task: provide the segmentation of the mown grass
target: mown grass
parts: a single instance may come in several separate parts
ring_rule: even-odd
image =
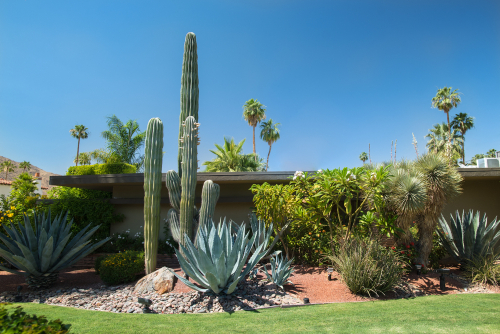
[[[279,309],[278,308],[255,311],[240,311],[232,313],[165,315],[161,314],[119,314],[29,303],[15,304],[11,307],[19,305],[29,314],[45,315],[50,319],[60,319],[66,324],[72,324],[71,333],[256,333],[297,333],[301,332],[330,333],[500,333],[500,294],[481,294],[465,295],[432,296],[410,299],[354,303],[343,303]]]

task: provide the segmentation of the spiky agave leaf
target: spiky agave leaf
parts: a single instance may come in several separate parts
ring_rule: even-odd
[[[294,270],[290,266],[293,261],[293,257],[291,260],[287,261],[286,257],[282,257],[280,253],[279,255],[272,257],[270,261],[271,273],[270,275],[266,266],[263,266],[264,269],[262,270],[266,276],[268,281],[272,282],[278,286],[282,289],[284,284],[291,283],[288,279]]]
[[[217,227],[212,221],[200,227],[196,245],[186,236],[186,245],[180,245],[180,251],[176,250],[176,254],[183,271],[203,288],[198,287],[172,271],[181,281],[194,290],[205,292],[210,290],[217,294],[224,292],[231,295],[239,282],[257,263],[266,254],[270,234],[266,234],[267,239],[260,243],[256,248],[252,256],[248,259],[252,248],[256,243],[256,238],[263,233],[263,229],[253,231],[253,236],[249,239],[249,233],[244,226],[236,230],[236,234],[232,232],[231,222],[223,221]],[[243,271],[244,264],[248,265]]]

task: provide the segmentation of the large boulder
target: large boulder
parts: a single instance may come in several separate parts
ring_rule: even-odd
[[[174,286],[174,275],[167,267],[163,267],[144,277],[137,282],[134,289],[134,294],[150,294],[154,292],[160,294],[167,293],[173,290]]]

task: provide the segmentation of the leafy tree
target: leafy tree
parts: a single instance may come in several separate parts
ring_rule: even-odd
[[[366,163],[364,162],[368,160],[368,156],[366,152],[362,152],[359,157],[359,159],[364,163],[362,164]]]
[[[474,118],[467,115],[467,113],[460,113],[456,115],[451,123],[452,128],[456,130],[460,131],[462,138],[462,162],[465,166],[465,157],[464,148],[465,136],[466,132],[474,127]]]
[[[255,137],[255,128],[260,122],[266,118],[264,106],[258,100],[250,99],[245,104],[242,109],[244,109],[243,114],[244,119],[248,122],[249,125],[253,127],[253,153],[256,154]]]
[[[447,125],[444,122],[440,124],[435,124],[433,129],[429,129],[429,133],[425,137],[429,139],[426,146],[429,150],[435,154],[443,154],[446,156],[450,155],[455,161],[462,156],[462,148],[461,144],[463,141],[462,136],[459,134],[457,129],[455,129],[451,132],[452,138],[451,142],[448,137],[450,133]],[[447,146],[451,144],[451,155],[447,150]]]
[[[211,161],[207,161],[202,164],[206,167],[205,172],[243,172],[262,171],[264,167],[262,160],[253,154],[243,154],[242,149],[245,139],[236,145],[233,139],[229,140],[228,138],[224,138],[224,146],[222,146],[215,144],[217,151],[209,150],[217,157]]]
[[[260,136],[263,140],[267,142],[269,146],[269,150],[267,158],[266,167],[265,171],[267,172],[268,168],[269,156],[270,156],[272,144],[277,141],[280,137],[278,126],[280,123],[273,123],[272,119],[270,119],[270,120],[261,124],[261,128],[262,128]]]
[[[452,140],[451,127],[449,117],[449,113],[451,109],[458,106],[461,102],[459,94],[461,94],[456,91],[459,89],[452,90],[452,87],[445,87],[438,90],[436,96],[432,100],[432,107],[437,108],[445,112],[447,116],[448,131],[449,133],[448,140],[451,148],[451,138]],[[448,153],[451,158],[451,152]]]
[[[10,160],[6,160],[0,165],[5,173],[5,179],[7,179],[8,175],[8,173],[13,172],[16,167]]]
[[[100,149],[100,153],[105,152],[108,159],[118,159],[118,162],[123,162],[134,165],[136,166],[138,171],[142,169],[145,157],[138,154],[139,149],[143,146],[145,138],[145,132],[140,132],[139,125],[136,121],[129,120],[125,125],[115,114],[110,117],[107,117],[107,124],[110,130],[103,131],[101,134],[103,138],[107,140],[107,152]]]
[[[496,156],[496,149],[490,149],[488,152],[487,150],[486,157],[491,158],[497,157]]]
[[[24,161],[19,164],[19,168],[23,168],[23,174],[27,170],[29,171],[31,169],[31,165],[30,162]]]
[[[81,138],[82,139],[87,139],[89,134],[88,129],[83,125],[75,125],[74,129],[72,129],[70,130],[71,136],[78,139],[77,153],[76,166],[78,166],[79,147]]]

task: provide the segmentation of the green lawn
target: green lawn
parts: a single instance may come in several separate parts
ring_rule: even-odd
[[[239,311],[234,313],[165,315],[157,314],[118,314],[28,303],[14,305],[21,305],[28,314],[46,315],[50,320],[59,318],[65,323],[72,324],[72,333],[216,333],[224,332],[233,333],[295,333],[299,332],[330,333],[384,333],[388,332],[407,333],[500,333],[500,294],[473,294],[465,295],[431,296],[412,299],[354,303],[344,303],[301,307],[268,309],[259,311]]]

